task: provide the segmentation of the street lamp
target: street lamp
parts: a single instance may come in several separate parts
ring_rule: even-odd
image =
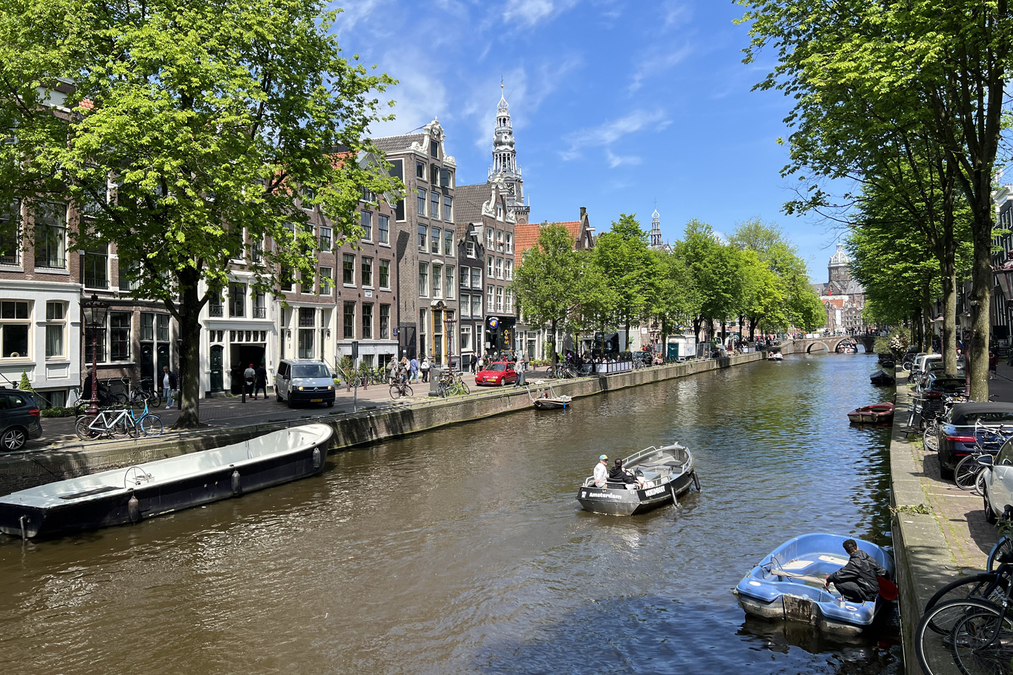
[[[452,332],[457,319],[451,318],[447,318],[447,315],[445,314],[444,322],[445,326],[445,332],[447,340],[447,348],[448,368],[452,373],[452,350],[453,334]]]
[[[90,298],[86,299],[81,302],[86,327],[92,331],[92,348],[93,362],[91,396],[88,415],[96,415],[98,411],[97,384],[97,336],[98,330],[104,328],[109,304],[93,294]]]

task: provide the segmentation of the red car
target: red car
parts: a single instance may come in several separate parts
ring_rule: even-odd
[[[514,363],[502,361],[492,363],[476,374],[475,379],[476,385],[503,385],[515,383],[518,376],[514,368]]]

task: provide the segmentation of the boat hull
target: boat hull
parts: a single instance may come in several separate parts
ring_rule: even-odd
[[[44,505],[31,497],[38,487],[0,498],[0,531],[9,535],[27,538],[46,537],[137,522],[176,511],[203,505],[311,476],[322,471],[331,435],[327,433],[314,443],[280,453],[207,467],[198,472],[157,481],[159,473],[167,473],[166,464],[180,457],[137,465],[136,471],[153,474],[157,479],[123,488],[124,473],[135,468],[113,471],[49,485],[51,493],[58,493],[61,484],[72,484],[69,491]],[[202,454],[218,452],[211,450],[182,456],[193,463],[200,463]],[[85,489],[73,493],[74,485]]]
[[[892,421],[895,410],[893,404],[887,403],[885,404],[877,404],[857,409],[848,413],[849,420],[854,423],[863,423],[868,424]]]
[[[549,410],[564,409],[569,405],[569,401],[565,401],[556,399],[535,399],[534,404],[534,408],[541,410]]]
[[[695,471],[679,476],[668,482],[648,488],[633,490],[622,488],[581,487],[578,494],[578,501],[585,510],[606,515],[628,516],[641,514],[672,503],[681,495],[687,492],[696,480]]]

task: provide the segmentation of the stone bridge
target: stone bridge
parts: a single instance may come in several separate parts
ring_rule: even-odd
[[[818,338],[807,338],[794,341],[795,348],[795,352],[811,353],[821,351],[836,352],[838,346],[845,344],[863,344],[866,353],[873,353],[874,349],[875,336],[859,335],[861,336],[841,335]]]

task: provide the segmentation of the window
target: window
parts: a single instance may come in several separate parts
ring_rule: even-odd
[[[281,265],[279,273],[281,291],[293,291],[293,281],[294,277],[292,269],[284,265]]]
[[[495,242],[494,237],[494,228],[486,228],[486,250],[490,252],[494,251],[494,246]]]
[[[422,353],[426,353],[427,343],[427,319],[428,311],[422,308],[419,312],[418,332],[419,334],[419,347]]]
[[[471,270],[471,287],[475,289],[482,289],[482,269],[479,267],[472,267]]]
[[[121,257],[118,261],[118,287],[120,291],[128,292],[136,290],[139,284],[137,280],[141,275],[140,265],[136,263],[128,263],[128,261]]]
[[[363,211],[361,214],[361,225],[364,231],[363,240],[368,241],[373,241],[372,216],[372,212],[368,211]]]
[[[496,276],[497,279],[503,279],[503,259],[499,258],[495,258]]]
[[[460,266],[459,280],[459,284],[461,289],[465,289],[469,287],[470,283],[470,267]]]
[[[421,180],[425,180],[426,170],[426,163],[416,161],[416,177]]]
[[[169,342],[169,314],[158,314],[156,317],[156,337],[159,342]]]
[[[442,276],[443,266],[435,263],[432,266],[432,284],[433,298],[442,298]]]
[[[462,318],[470,318],[470,296],[466,294],[462,294],[460,300],[460,312]]]
[[[496,312],[503,312],[503,287],[496,287]]]
[[[230,283],[229,288],[229,308],[230,317],[245,317],[245,307],[246,285],[238,283]]]
[[[40,268],[61,269],[66,269],[66,205],[61,203],[40,203],[35,213],[35,266]]]
[[[108,245],[104,243],[91,242],[85,245],[84,268],[84,282],[86,288],[104,289],[108,288]]]
[[[453,187],[452,182],[452,173],[449,169],[445,168],[440,168],[440,185],[443,187]],[[447,219],[449,220],[449,216]]]
[[[425,262],[419,262],[419,297],[428,297],[429,293],[428,277],[429,269],[429,264]]]
[[[466,256],[470,258],[476,258],[476,247],[474,242],[468,241],[466,244]]]
[[[114,312],[110,314],[110,361],[128,361],[130,358],[130,347],[131,339],[130,335],[131,323],[131,313]]]
[[[319,245],[321,251],[330,251],[332,246],[332,228],[320,226],[319,231]]]
[[[439,186],[439,176],[440,168],[436,165],[431,165],[430,170],[431,176],[431,182],[434,187]],[[437,210],[436,214],[430,214],[434,217],[439,217],[439,214]]]
[[[501,230],[497,230],[497,252],[504,253],[504,232]]]
[[[331,267],[325,267],[323,266],[319,268],[320,284],[320,295],[329,296],[332,294],[333,282],[333,271]]]
[[[443,196],[444,216],[444,220],[452,223],[452,197],[448,195]]]
[[[343,254],[343,285],[354,285],[354,274],[355,256],[351,254]]]
[[[419,216],[425,216],[426,198],[426,190],[420,187],[417,191],[417,208]]]
[[[389,244],[389,216],[385,215],[378,215],[378,241],[382,244]]]
[[[361,283],[363,287],[373,287],[373,278],[372,274],[373,258],[369,257],[363,256],[361,260]]]
[[[431,231],[430,242],[431,243],[430,252],[434,254],[440,254],[441,234],[441,229],[433,227]]]
[[[390,339],[390,304],[381,304],[379,311],[379,339]]]
[[[62,302],[47,302],[46,309],[46,359],[65,357],[64,340],[66,317],[66,304]]]
[[[497,204],[496,211],[496,219],[502,221],[504,218],[504,212],[503,207],[501,204]]]
[[[487,288],[487,300],[486,304],[491,311],[494,306],[494,302],[495,294],[494,286],[490,285]]]
[[[16,203],[8,207],[0,210],[0,265],[20,265],[21,260],[20,216],[20,205]]]
[[[511,289],[505,289],[505,305],[504,312],[510,314],[513,310],[513,293]]]
[[[262,262],[263,258],[263,245],[262,241],[254,241],[251,245],[251,261],[254,263],[258,263]],[[329,249],[329,243],[328,245],[328,251]]]
[[[512,233],[508,232],[505,234],[506,240],[505,238],[506,248],[506,253],[513,254],[513,237]]]
[[[430,140],[430,153],[431,157],[439,159],[439,142]]]
[[[141,326],[140,341],[154,341],[154,325],[155,315],[150,313],[141,313]]]
[[[443,254],[446,256],[453,256],[453,248],[454,234],[453,230],[448,229],[444,231],[444,249]]]
[[[105,356],[107,331],[105,326],[101,326],[97,328],[86,327],[85,332],[85,359],[87,363],[102,363],[106,362]],[[5,346],[3,356],[10,356]]]
[[[311,359],[315,357],[314,342],[314,337],[316,321],[316,309],[304,307],[298,309],[298,358],[305,359]]]
[[[472,304],[472,311],[471,313],[473,318],[479,318],[483,315],[482,308],[482,297],[480,293],[477,293],[471,296]],[[476,340],[478,339],[478,335],[476,333]]]
[[[361,336],[364,340],[373,338],[373,303],[364,303],[362,307],[362,332]]]
[[[440,193],[434,190],[431,194],[431,202],[430,217],[434,219],[439,219],[440,215]]]
[[[381,259],[379,262],[379,288],[390,290],[390,261]]]
[[[495,277],[494,267],[495,259],[490,256],[487,259],[488,266],[487,273],[487,277],[491,279]]]
[[[446,295],[447,299],[453,299],[455,295],[454,291],[455,283],[455,270],[454,266],[446,266]]]
[[[298,315],[298,323],[299,327],[308,327],[310,328],[315,327],[316,309],[311,307],[299,308]]]
[[[222,303],[221,290],[213,288],[209,289],[208,310],[210,317],[220,317],[224,316],[224,312]]]
[[[508,258],[505,262],[505,279],[508,281],[512,280],[513,272],[513,261]]]
[[[472,350],[472,327],[468,325],[462,325],[461,328],[460,347],[462,352]]]
[[[343,304],[343,335],[344,339],[354,339],[355,308],[355,302],[345,301]]]
[[[428,230],[427,226],[423,224],[418,224],[418,250],[425,252],[427,249],[427,244]]]

